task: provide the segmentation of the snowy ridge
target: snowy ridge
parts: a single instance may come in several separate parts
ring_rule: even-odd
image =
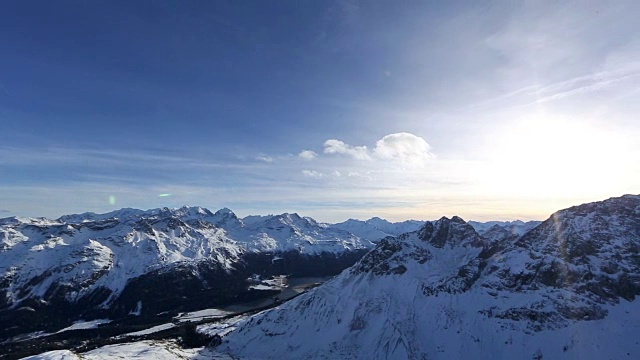
[[[259,217],[251,217],[247,223],[237,218],[234,213],[229,213],[222,222],[217,222],[218,227],[222,225],[230,238],[239,239],[244,243],[247,250],[257,252],[269,252],[293,250],[304,254],[308,254],[372,248],[373,244],[366,238],[361,238],[349,232],[334,228],[328,225],[319,223],[308,217],[302,217],[296,213]]]
[[[542,221],[531,221],[525,222],[518,220],[513,221],[495,221],[483,222],[469,221],[468,223],[475,229],[478,234],[486,239],[490,242],[497,242],[514,240],[520,237],[540,224]]]
[[[63,292],[67,301],[76,301],[99,287],[109,289],[116,295],[123,289],[128,280],[144,273],[170,264],[195,260],[212,259],[230,269],[243,250],[227,237],[222,230],[211,226],[192,227],[176,217],[143,217],[135,221],[120,221],[116,218],[91,220],[84,217],[80,223],[19,224],[0,228],[0,276],[9,282],[5,290],[7,303],[16,303],[25,298],[54,297],[56,292]]]
[[[331,227],[347,231],[360,237],[366,239],[373,241],[378,241],[389,236],[398,236],[402,234],[414,231],[420,228],[425,223],[424,221],[410,220],[394,223],[388,221],[377,217],[375,217],[365,221],[350,219],[344,222],[331,225]]]
[[[85,353],[80,354],[67,350],[56,350],[25,358],[23,360],[88,360],[93,359],[97,360],[138,359],[169,360],[192,359],[227,360],[233,360],[229,357],[206,349],[194,348],[196,349],[183,349],[174,342],[168,341],[138,341],[138,342],[118,344],[105,346]]]
[[[301,358],[438,359],[481,358],[510,359],[515,357],[540,359],[631,358],[640,357],[640,346],[636,335],[640,330],[640,302],[634,298],[640,294],[640,196],[628,195],[559,211],[514,242],[490,243],[460,218],[443,218],[418,230],[395,239],[384,239],[358,263],[335,279],[277,308],[266,311],[239,324],[237,329],[227,335],[221,349],[233,355],[251,359]]]

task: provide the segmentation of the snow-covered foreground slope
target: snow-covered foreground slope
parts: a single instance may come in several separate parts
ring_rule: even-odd
[[[138,342],[105,346],[89,352],[80,354],[67,350],[58,350],[24,358],[24,360],[79,360],[83,359],[90,360],[131,359],[160,360],[196,359],[221,360],[232,360],[229,356],[223,355],[207,349],[184,349],[171,342],[142,341]]]
[[[424,301],[422,292],[408,290],[389,281],[384,284],[377,282],[369,283],[379,294],[373,297],[367,295],[366,300],[354,298],[354,294],[362,296],[366,289],[353,283],[344,283],[337,280],[318,289],[306,299],[256,317],[234,333],[227,335],[228,342],[217,350],[231,353],[243,359],[309,358],[316,359],[503,359],[636,359],[640,354],[640,301],[623,301],[615,306],[607,305],[608,316],[603,319],[591,321],[577,321],[565,327],[535,332],[529,331],[526,322],[487,318],[483,313],[496,304],[511,306],[529,303],[526,295],[517,298],[493,299],[474,291],[457,294],[445,294]],[[346,291],[350,296],[339,296]]]
[[[299,348],[292,351],[287,340],[279,336],[271,337],[265,334],[248,343],[247,347],[254,347],[256,342],[266,343],[260,347],[270,346],[271,352],[244,351],[241,359],[266,359],[275,357],[276,350],[282,346],[290,350],[281,359],[311,358],[316,359],[382,358],[389,359],[403,359],[418,358],[404,352],[401,337],[407,323],[427,318],[433,324],[430,330],[425,327],[420,333],[414,332],[412,336],[424,336],[425,347],[435,349],[433,353],[427,353],[427,359],[463,359],[476,358],[509,359],[635,359],[640,352],[640,339],[636,338],[640,330],[640,301],[622,302],[618,305],[609,307],[609,315],[601,320],[576,322],[571,326],[555,330],[532,333],[503,328],[498,322],[479,321],[474,311],[480,307],[473,304],[474,296],[463,297],[457,300],[450,296],[440,299],[429,308],[415,308],[415,300],[405,302],[410,307],[404,310],[390,308],[388,314],[399,318],[388,319],[382,324],[365,324],[380,331],[380,336],[390,336],[386,339],[371,336],[367,338],[364,332],[340,327],[337,320],[332,332],[319,335],[317,329],[325,330],[321,324],[311,328],[297,328],[300,333],[295,336],[306,336],[314,340],[315,348],[302,352]],[[107,346],[82,354],[66,350],[53,351],[29,357],[24,360],[131,359],[190,359],[229,360],[235,358],[220,352],[229,348],[203,349],[183,349],[171,342],[141,341]],[[391,344],[396,351],[376,353],[372,350],[356,352],[360,343],[370,344],[377,351],[380,343]],[[346,332],[347,341],[352,341],[355,345],[342,352],[333,348],[332,342],[338,342]],[[420,314],[419,318],[407,318],[407,313],[416,311]],[[469,303],[464,309],[453,312],[461,302]]]
[[[460,218],[442,219],[396,239],[386,239],[356,264],[333,280],[281,306],[248,319],[227,335],[219,350],[243,358],[266,359],[286,358],[345,359],[454,359],[481,358],[504,359],[609,359],[640,358],[640,293],[640,196],[627,196],[561,210],[517,240],[491,243],[480,237],[474,229]]]

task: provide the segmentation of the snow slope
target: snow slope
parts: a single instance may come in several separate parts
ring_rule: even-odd
[[[25,358],[23,360],[89,360],[132,359],[165,360],[192,359],[227,360],[232,360],[228,356],[206,349],[199,348],[193,349],[183,349],[172,342],[152,341],[140,341],[136,342],[105,346],[86,353],[79,354],[68,350],[56,350]]]
[[[640,294],[640,196],[628,195],[559,211],[512,243],[492,243],[483,238],[468,224],[458,217],[444,218],[395,239],[387,238],[349,270],[345,270],[340,276],[277,308],[266,311],[240,323],[237,328],[225,336],[221,351],[247,359],[305,358],[324,359],[454,359],[477,358],[508,359],[518,358],[551,359],[640,358],[640,302],[635,297]]]
[[[79,223],[23,222],[0,228],[0,277],[9,285],[5,287],[5,302],[14,304],[26,298],[48,298],[56,296],[56,292],[63,293],[67,301],[76,301],[100,287],[110,289],[115,296],[123,289],[128,280],[150,271],[170,264],[193,260],[212,259],[230,269],[244,250],[232,240],[227,238],[223,230],[207,224],[188,224],[178,217],[149,215],[123,219],[115,218],[90,220],[86,219]]]

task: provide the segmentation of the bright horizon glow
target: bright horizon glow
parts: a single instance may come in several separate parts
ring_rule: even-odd
[[[485,168],[486,185],[491,193],[506,196],[516,196],[523,192],[535,197],[544,196],[556,197],[566,195],[575,197],[606,196],[601,189],[617,189],[625,179],[633,176],[623,164],[629,160],[619,155],[625,152],[625,141],[614,134],[608,133],[606,129],[599,129],[588,124],[543,115],[539,117],[532,117],[503,128],[498,135],[494,145],[490,150],[492,154],[492,164]]]
[[[4,46],[0,64],[0,113],[3,141],[0,145],[0,216],[54,217],[77,212],[106,212],[125,207],[144,209],[193,205],[215,210],[227,206],[240,216],[294,212],[328,223],[377,216],[394,221],[458,215],[467,220],[544,220],[554,211],[574,205],[640,191],[640,45],[637,1],[580,4],[540,1],[515,4],[506,0],[479,4],[439,2],[384,4],[346,0],[342,1],[238,4],[234,2],[109,3],[43,2],[37,7],[15,1],[0,14],[0,40]]]

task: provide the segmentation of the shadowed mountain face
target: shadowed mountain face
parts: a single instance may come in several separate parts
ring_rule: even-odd
[[[629,195],[559,211],[519,238],[488,241],[459,217],[445,218],[426,224],[419,230],[394,238],[385,238],[348,271],[317,288],[281,306],[250,318],[226,337],[221,349],[237,356],[261,358],[352,358],[443,359],[468,357],[509,359],[515,357],[526,358],[586,358],[640,356],[640,346],[635,338],[640,331],[639,305],[636,296],[640,295],[640,196]]]
[[[530,267],[522,274],[532,280],[518,280],[517,285],[522,287],[535,286],[539,283],[548,287],[570,289],[597,302],[617,302],[621,298],[632,301],[640,292],[640,197],[629,195],[600,202],[581,205],[554,213],[550,218],[518,240],[512,247],[512,252],[524,249],[529,251],[529,257],[535,261],[535,267]]]
[[[0,327],[6,337],[29,331],[61,328],[78,319],[99,317],[120,318],[134,313],[144,317],[167,311],[184,311],[254,299],[260,291],[250,291],[246,279],[255,274],[266,276],[281,274],[300,276],[324,276],[337,274],[357,261],[373,244],[350,233],[292,214],[286,214],[264,217],[246,224],[227,208],[214,213],[206,209],[185,207],[178,209],[158,209],[146,211],[125,209],[106,214],[89,213],[64,216],[57,220],[8,218],[0,220]]]

